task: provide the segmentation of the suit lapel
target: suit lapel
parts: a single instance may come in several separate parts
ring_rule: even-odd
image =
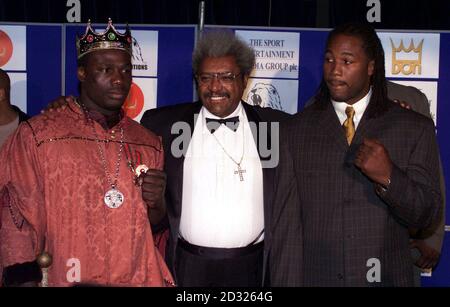
[[[377,120],[379,116],[385,113],[385,111],[384,111],[380,113],[376,115],[378,116],[372,116],[368,115],[371,114],[370,109],[371,108],[370,104],[369,104],[366,109],[356,130],[356,132],[354,138],[352,142],[356,146],[362,143],[364,137],[374,137],[370,135],[371,128],[376,124],[378,120]]]
[[[331,102],[330,102],[323,108],[318,109],[317,129],[321,129],[326,135],[328,135],[332,143],[341,150],[346,151],[348,148],[347,140],[346,140],[344,131],[341,125],[338,117]]]
[[[370,123],[373,121],[369,119],[367,115],[367,112],[364,112],[363,116],[355,132],[355,134],[352,143],[356,145],[357,144],[362,144],[363,139],[366,134],[367,131],[370,126]]]
[[[318,110],[318,128],[322,129],[322,131],[330,137],[335,146],[342,150],[347,150],[348,146],[344,131],[341,125],[331,102],[325,107]],[[355,135],[352,141],[352,146],[357,146],[362,143],[363,138],[367,135],[367,133],[376,121],[376,118],[369,116],[369,105],[365,111],[357,128],[355,132]]]

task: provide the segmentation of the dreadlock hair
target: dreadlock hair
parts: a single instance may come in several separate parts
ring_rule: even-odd
[[[362,47],[368,59],[374,61],[374,72],[370,80],[370,84],[372,87],[372,93],[367,111],[369,117],[373,117],[380,113],[385,111],[389,106],[386,83],[385,70],[384,51],[380,40],[373,27],[366,23],[357,23],[353,22],[343,24],[337,27],[330,32],[326,42],[326,46],[329,46],[330,42],[338,35],[344,35],[356,37],[360,39],[362,43]],[[316,101],[324,105],[330,101],[330,92],[323,78],[322,80],[316,96]]]

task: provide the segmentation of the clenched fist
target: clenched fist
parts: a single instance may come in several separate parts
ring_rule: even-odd
[[[146,203],[148,207],[149,211],[149,216],[151,224],[155,225],[159,223],[166,213],[166,210],[164,198],[166,183],[166,176],[165,172],[153,169],[149,169],[146,173],[142,173],[141,177],[142,183],[142,198]]]
[[[392,163],[390,159],[389,154],[386,149],[381,142],[375,139],[364,138],[363,142],[358,149],[354,163],[363,173],[373,181],[384,186],[388,186],[390,182],[390,179],[392,171]]]

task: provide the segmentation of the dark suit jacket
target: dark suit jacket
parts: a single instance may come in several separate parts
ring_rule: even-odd
[[[425,94],[415,87],[402,85],[388,80],[386,81],[388,97],[392,100],[397,99],[405,102],[411,106],[411,109],[419,113],[428,117],[431,117],[430,112],[430,108],[428,100]]]
[[[176,272],[174,272],[175,252],[177,242],[182,206],[183,169],[184,155],[179,157],[174,156],[174,152],[171,148],[174,144],[178,147],[181,133],[187,130],[189,138],[183,145],[183,151],[186,152],[194,127],[194,115],[198,114],[203,105],[199,102],[174,105],[145,111],[140,123],[162,137],[165,153],[165,165],[164,169],[167,174],[166,201],[170,233],[166,258],[169,267],[176,278]],[[263,122],[278,122],[286,119],[291,115],[272,109],[253,106],[243,102],[243,106],[249,121],[257,124]],[[270,221],[270,206],[272,199],[274,168],[263,168],[263,178],[265,229],[269,229],[268,224]],[[171,132],[172,126],[178,122],[187,129]],[[265,243],[270,239],[270,232],[265,233]],[[263,161],[265,158],[257,148]],[[254,135],[255,141],[258,137]],[[271,134],[269,129],[268,136]],[[267,252],[264,257],[267,258]]]
[[[374,113],[373,106],[369,105],[357,129],[351,146],[347,145],[342,127],[331,103],[314,103],[282,127],[280,164],[276,177],[279,183],[275,196],[272,245],[270,249],[270,267],[272,286],[413,286],[413,264],[410,256],[408,226],[424,228],[436,220],[440,208],[439,165],[438,152],[433,121],[419,114],[390,103],[387,110]],[[386,193],[377,194],[373,183],[354,166],[353,161],[358,147],[364,137],[375,138],[381,141],[387,150],[394,165],[391,176],[391,183]],[[368,278],[380,276],[380,282],[368,283]]]
[[[412,110],[431,118],[429,101],[425,94],[415,87],[402,85],[387,80],[388,97],[391,99],[397,99],[401,101],[405,101],[410,106]],[[440,168],[440,180],[442,196],[442,210],[439,221],[434,225],[432,225],[426,229],[422,229],[413,236],[418,239],[423,239],[426,243],[437,251],[441,252],[445,231],[445,180],[443,174],[442,165]]]

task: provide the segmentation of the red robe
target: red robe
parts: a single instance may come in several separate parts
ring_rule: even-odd
[[[48,274],[49,286],[65,286],[80,283],[122,286],[164,286],[173,284],[173,280],[163,259],[154,244],[146,206],[141,195],[141,188],[133,183],[134,175],[127,161],[139,163],[137,157],[150,168],[162,170],[163,166],[163,152],[161,140],[148,130],[126,116],[112,129],[106,130],[95,121],[88,121],[80,108],[75,104],[69,104],[65,110],[41,114],[22,124],[0,153],[0,189],[6,190],[11,201],[3,205],[2,224],[0,240],[3,266],[34,260],[41,252],[46,251],[52,255],[53,261]],[[124,196],[124,203],[119,208],[111,209],[106,206],[103,199],[105,192],[111,189],[103,164],[97,140],[103,150],[111,180],[115,177],[121,136],[119,125],[124,128],[124,147],[121,156],[117,186]]]

